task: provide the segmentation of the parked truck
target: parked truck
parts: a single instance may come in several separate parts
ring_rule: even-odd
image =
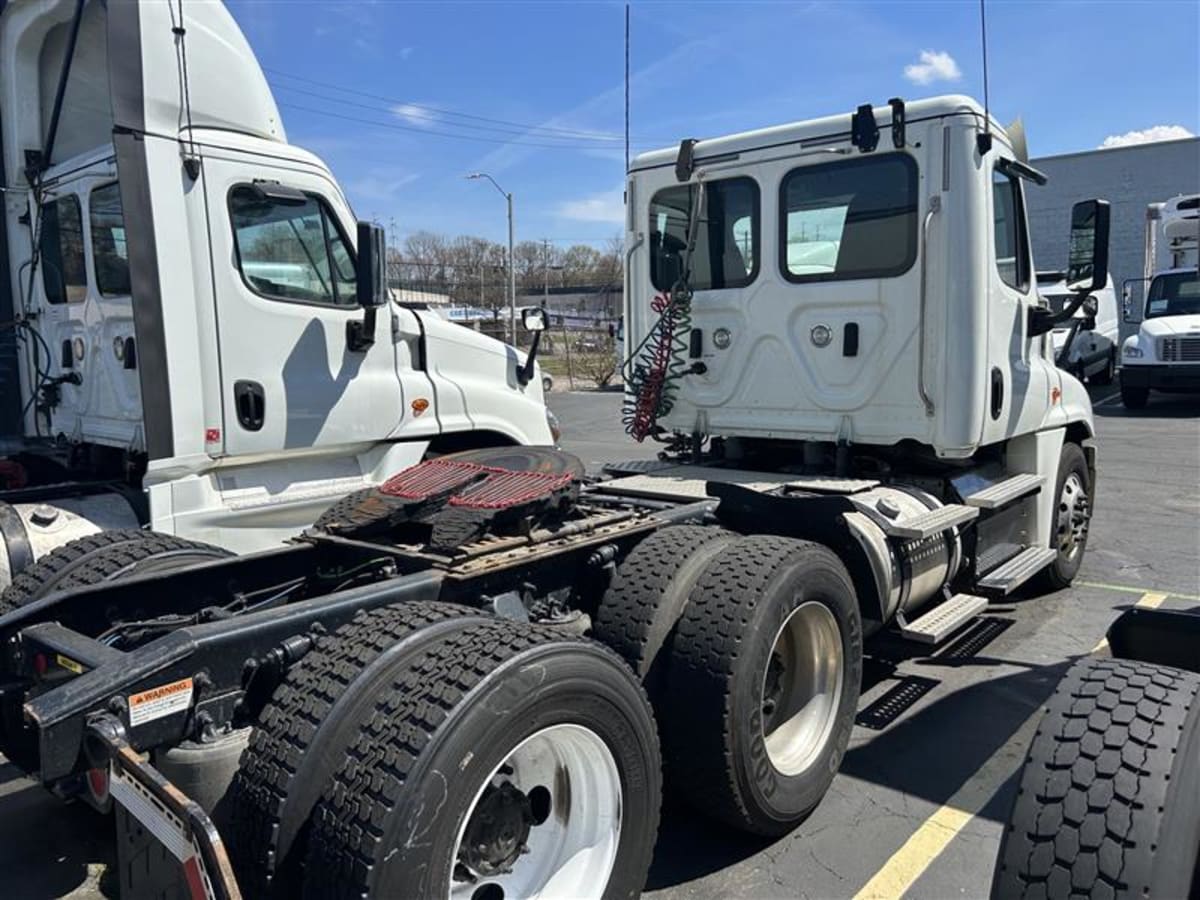
[[[572,455],[546,447],[472,448],[389,470],[385,482],[348,493],[287,544],[234,557],[154,531],[104,531],[61,546],[21,573],[0,598],[0,747],[51,791],[116,815],[121,895],[369,897],[636,897],[653,853],[663,784],[710,816],[758,835],[783,835],[810,814],[827,791],[847,748],[859,697],[865,638],[886,629],[928,645],[944,641],[998,599],[1035,580],[1051,590],[1071,584],[1084,556],[1094,495],[1096,452],[1090,402],[1081,382],[1056,366],[1050,331],[1085,309],[1107,278],[1108,204],[1091,200],[1074,208],[1066,283],[1075,298],[1054,312],[1037,295],[1024,204],[1026,185],[1045,182],[978,103],[955,96],[888,104],[640,155],[628,170],[626,299],[627,427],[636,438],[662,441],[661,458],[589,474]],[[169,19],[166,7],[108,2],[109,35],[141,34],[141,44],[111,59],[125,68],[142,56],[176,60],[201,28]],[[356,270],[354,325],[383,292],[378,238],[345,248]],[[161,138],[139,126],[120,136],[135,146],[163,141],[152,168],[188,185],[191,130]],[[495,370],[510,386],[532,378],[545,312],[529,308],[521,318],[534,337],[528,357]],[[293,198],[282,181],[249,194]]]
[[[0,21],[0,185],[0,585],[65,541],[103,529],[142,527],[243,552],[277,544],[310,523],[334,499],[432,455],[471,447],[554,443],[538,378],[519,382],[515,349],[445,321],[421,308],[376,297],[363,309],[356,295],[355,249],[360,236],[379,232],[355,220],[342,189],[322,160],[288,142],[271,90],[247,42],[221,4],[54,2],[5,3]]]
[[[1150,204],[1147,209],[1145,227],[1144,278],[1126,280],[1123,293],[1125,321],[1137,324],[1139,329],[1122,344],[1121,395],[1124,406],[1130,410],[1146,407],[1151,391],[1200,393],[1200,194],[1178,196],[1166,202]],[[1140,281],[1145,287],[1142,302],[1135,305],[1133,286]]]

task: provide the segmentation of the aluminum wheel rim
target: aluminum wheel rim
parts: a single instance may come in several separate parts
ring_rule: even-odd
[[[598,734],[578,724],[560,724],[541,730],[520,743],[478,789],[459,829],[452,859],[453,873],[448,896],[453,900],[512,900],[547,897],[602,897],[617,857],[622,817],[621,778],[613,755]],[[496,793],[502,790],[512,795],[515,790],[529,799],[536,824],[526,819],[528,828],[516,857],[500,871],[474,870],[465,862],[473,847],[463,845],[468,834],[477,835],[485,817],[497,808]],[[501,834],[505,846],[510,846],[515,837]]]
[[[1077,472],[1071,472],[1065,479],[1058,503],[1057,522],[1057,535],[1060,553],[1064,554],[1067,560],[1073,560],[1082,551],[1087,535],[1089,522],[1087,493],[1082,480]]]
[[[792,611],[775,636],[760,695],[763,737],[769,760],[776,770],[787,776],[797,776],[811,766],[827,744],[834,727],[844,676],[842,639],[836,619],[825,604],[809,600]]]

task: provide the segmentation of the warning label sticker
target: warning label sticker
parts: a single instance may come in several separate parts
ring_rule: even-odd
[[[186,710],[190,706],[193,690],[193,681],[190,677],[154,688],[129,696],[129,714],[130,726],[135,726]]]

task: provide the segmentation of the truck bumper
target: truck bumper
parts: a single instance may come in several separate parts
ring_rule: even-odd
[[[1127,387],[1146,388],[1167,392],[1200,392],[1200,364],[1179,364],[1175,365],[1124,365],[1120,372],[1121,383]]]

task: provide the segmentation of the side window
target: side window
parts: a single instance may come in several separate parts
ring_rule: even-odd
[[[994,245],[998,271],[1002,280],[1017,291],[1024,293],[1030,288],[1028,240],[1020,184],[1017,179],[999,172],[993,172]]]
[[[758,269],[760,230],[760,197],[757,183],[752,178],[735,178],[706,183],[691,269],[691,287],[695,290],[705,290],[743,287],[753,281]],[[700,196],[695,185],[680,185],[660,190],[651,200],[649,212],[650,220],[651,280],[657,290],[669,290],[680,277],[692,207]]]
[[[781,184],[780,257],[783,276],[793,282],[805,282],[888,277],[902,274],[912,266],[917,256],[917,166],[910,156],[898,152],[866,158],[808,165],[790,171]]]
[[[122,296],[131,294],[128,257],[119,186],[116,182],[93,190],[89,202],[89,216],[92,241],[93,264],[98,290],[103,296]]]
[[[239,267],[244,281],[256,293],[272,299],[351,306],[356,304],[354,260],[348,245],[327,208],[317,197],[306,194],[299,200],[268,198],[251,186],[241,185],[231,191],[229,201]]]
[[[40,216],[39,259],[44,290],[48,301],[54,304],[81,302],[86,298],[87,285],[81,210],[78,198],[74,195],[67,195],[42,206]]]

